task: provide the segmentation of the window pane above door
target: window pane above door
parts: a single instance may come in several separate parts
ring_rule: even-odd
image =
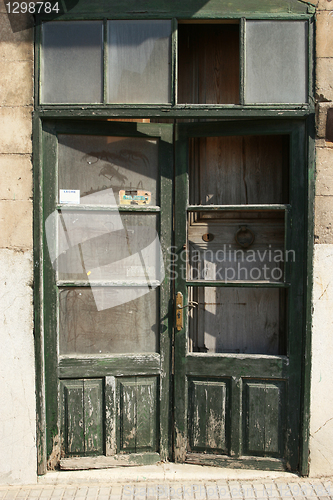
[[[162,103],[170,103],[171,96],[171,21],[137,21],[108,21],[108,103],[147,103],[155,104]]]
[[[42,73],[41,102],[46,103],[101,103],[103,99],[103,90],[102,86],[103,76],[103,57],[102,53],[103,41],[103,21],[73,21],[59,22],[55,21],[43,24],[42,31]]]
[[[307,22],[303,21],[246,21],[246,53],[245,76],[245,104],[262,103],[306,103],[308,99],[307,79],[308,73],[307,67],[308,63],[307,28]]]

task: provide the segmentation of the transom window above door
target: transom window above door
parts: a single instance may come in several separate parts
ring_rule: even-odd
[[[237,106],[254,105],[305,104],[309,102],[308,75],[309,48],[307,20],[247,20],[241,19],[210,21],[144,20],[133,20],[53,21],[42,24],[41,70],[39,95],[41,104],[89,104],[122,105],[134,104],[174,106],[208,105]]]

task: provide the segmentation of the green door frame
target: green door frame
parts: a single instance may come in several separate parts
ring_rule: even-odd
[[[34,269],[35,338],[36,372],[38,474],[44,474],[47,469],[47,431],[45,401],[48,395],[45,385],[47,376],[44,359],[44,327],[43,264],[45,255],[43,221],[44,206],[43,187],[44,183],[42,138],[44,122],[77,119],[84,125],[85,120],[114,118],[131,119],[135,118],[176,119],[253,120],[270,118],[275,120],[300,118],[306,124],[306,139],[308,168],[306,182],[309,196],[302,205],[306,216],[305,229],[307,233],[306,247],[304,251],[304,257],[307,267],[304,277],[306,288],[304,303],[306,314],[301,350],[303,358],[302,366],[301,445],[299,470],[302,475],[308,475],[310,386],[311,370],[311,305],[312,283],[314,181],[315,163],[314,136],[315,136],[314,103],[313,93],[314,85],[313,53],[314,37],[313,33],[315,8],[306,2],[294,0],[287,5],[284,0],[267,0],[261,1],[235,0],[227,5],[206,0],[188,1],[175,5],[172,0],[163,0],[163,10],[159,1],[150,0],[148,10],[146,0],[137,0],[134,13],[130,3],[127,7],[123,2],[116,2],[111,6],[107,0],[97,4],[94,0],[90,0],[84,4],[80,2],[70,11],[59,16],[57,20],[77,20],[108,19],[172,19],[173,30],[172,39],[172,101],[171,105],[114,105],[110,104],[88,105],[44,105],[39,102],[41,45],[41,36],[40,17],[35,32],[35,111],[33,119],[34,207]],[[176,104],[177,86],[177,26],[179,21],[189,19],[194,21],[227,20],[237,20],[240,24],[240,61],[242,69],[244,58],[244,23],[246,19],[297,20],[309,20],[309,71],[308,76],[309,104],[301,105],[282,104],[278,105],[180,105]],[[244,95],[244,80],[241,68],[240,95]]]

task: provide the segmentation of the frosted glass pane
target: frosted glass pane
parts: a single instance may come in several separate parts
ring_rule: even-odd
[[[61,355],[86,354],[140,353],[158,351],[158,334],[159,330],[158,317],[159,293],[157,289],[151,290],[140,290],[140,288],[100,287],[87,288],[75,287],[60,290],[59,299],[59,346]],[[106,307],[99,307],[102,303]]]
[[[78,200],[80,204],[98,205],[158,205],[158,139],[151,139],[132,137],[95,136],[67,134],[59,134],[58,153],[58,174],[59,196],[63,190],[76,190],[78,194]]]
[[[246,26],[246,53],[245,76],[245,103],[307,103],[307,80],[308,76],[307,67],[307,23],[303,21],[247,21]]]
[[[103,38],[102,31],[103,27],[101,21],[75,21],[73,22],[49,22],[43,25],[42,40],[42,94],[41,99],[43,103],[102,103],[102,42]]]
[[[170,103],[170,70],[171,66],[170,51],[171,21],[152,21],[108,21],[108,103]]]

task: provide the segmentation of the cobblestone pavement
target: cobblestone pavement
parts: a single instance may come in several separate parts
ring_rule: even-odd
[[[60,484],[59,480],[51,482],[27,486],[0,486],[0,500],[22,500],[26,499],[53,500],[196,500],[285,500],[326,500],[333,499],[333,479],[316,479],[298,478],[293,476],[291,480],[283,479],[227,480],[208,481],[202,480],[191,482],[186,481],[168,482],[163,481],[159,482],[146,481],[119,483],[101,481],[97,482],[83,481],[79,484],[74,484],[69,481],[64,484]]]

